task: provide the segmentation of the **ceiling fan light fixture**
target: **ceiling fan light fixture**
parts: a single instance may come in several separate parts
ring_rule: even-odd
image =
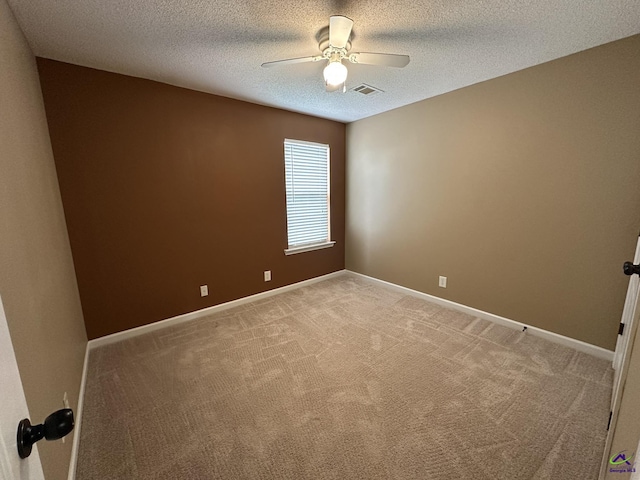
[[[324,69],[323,73],[324,79],[326,84],[333,86],[338,86],[344,84],[346,80],[348,72],[346,66],[342,64],[340,60],[336,60],[334,61],[330,61],[328,65]]]

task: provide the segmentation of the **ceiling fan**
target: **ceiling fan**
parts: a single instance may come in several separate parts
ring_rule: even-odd
[[[346,91],[345,84],[348,72],[342,60],[347,60],[352,63],[396,67],[401,68],[406,66],[411,58],[407,55],[375,53],[350,53],[351,45],[351,35],[354,21],[344,16],[331,16],[329,26],[321,31],[318,38],[319,42],[320,55],[262,63],[262,67],[269,68],[275,66],[327,60],[323,73],[326,89],[330,92],[339,90]]]

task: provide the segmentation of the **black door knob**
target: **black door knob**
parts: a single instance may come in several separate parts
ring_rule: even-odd
[[[623,271],[625,275],[630,276],[634,274],[636,274],[640,275],[640,264],[636,265],[635,265],[631,262],[628,261],[623,264]]]
[[[17,447],[20,458],[27,458],[31,453],[33,444],[45,437],[46,440],[57,440],[69,434],[74,429],[74,418],[72,409],[62,409],[53,413],[46,418],[43,424],[35,425],[31,425],[29,419],[24,419],[19,423],[17,433]]]

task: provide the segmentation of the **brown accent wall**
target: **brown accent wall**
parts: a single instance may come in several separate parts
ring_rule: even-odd
[[[38,66],[88,336],[95,338],[314,277],[344,268],[344,212],[345,128],[344,124],[126,76],[38,58]],[[283,147],[285,137],[330,144],[331,148],[331,229],[335,247],[285,257],[287,247]],[[208,284],[209,296],[200,298],[199,285]],[[271,269],[273,281],[265,284],[262,271]]]
[[[3,303],[11,338],[32,423],[40,423],[52,412],[63,407],[63,396],[66,391],[71,405],[76,413],[87,341],[64,216],[49,137],[35,59],[26,40],[5,0],[0,0],[0,283],[0,296]],[[65,442],[40,442],[37,448],[47,480],[62,480],[67,478],[73,441],[73,432]],[[4,391],[0,384],[0,408],[4,408],[3,401],[13,393]],[[28,472],[29,460],[24,460],[24,471]],[[6,443],[7,449],[16,444]]]
[[[640,36],[635,36],[350,124],[347,128],[348,158],[347,185],[347,268],[353,270],[613,350],[628,280],[621,273],[622,262],[632,258],[640,225]],[[448,288],[438,288],[438,275],[448,276]]]

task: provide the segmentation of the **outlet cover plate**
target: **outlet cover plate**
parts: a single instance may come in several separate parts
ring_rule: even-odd
[[[209,292],[208,291],[208,285],[203,285],[201,286],[200,287],[200,291],[201,297],[203,297],[208,296]]]
[[[70,406],[68,398],[68,394],[65,390],[63,397],[63,408],[67,408],[66,409],[70,408]],[[65,438],[67,437],[62,437],[61,439],[63,444],[65,444]]]
[[[439,276],[439,287],[446,288],[447,286],[447,277],[443,276]]]

